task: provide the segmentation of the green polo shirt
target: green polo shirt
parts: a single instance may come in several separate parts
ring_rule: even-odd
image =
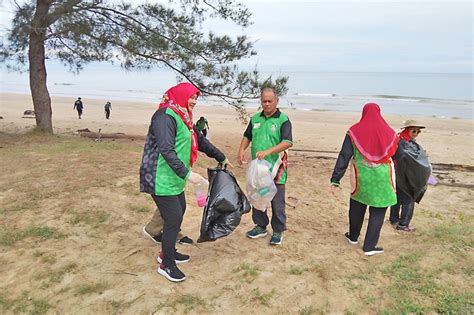
[[[251,141],[251,151],[252,159],[256,159],[256,153],[260,151],[266,150],[277,145],[283,141],[285,142],[292,143],[292,130],[291,123],[288,117],[278,109],[271,117],[266,117],[263,111],[253,115],[243,135]],[[287,177],[287,157],[286,152],[282,152],[282,162],[276,174],[275,181],[276,184],[285,184]],[[279,157],[279,153],[267,155],[265,158],[272,166],[272,170]]]

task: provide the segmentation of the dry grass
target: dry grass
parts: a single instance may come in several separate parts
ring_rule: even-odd
[[[421,227],[416,235],[403,235],[384,227],[384,239],[392,251],[367,260],[359,251],[345,244],[339,234],[347,222],[345,213],[327,213],[323,210],[333,206],[326,195],[310,194],[313,190],[294,192],[293,196],[305,201],[299,207],[288,212],[291,226],[281,247],[266,246],[267,240],[248,241],[243,235],[244,229],[251,225],[249,217],[245,218],[240,229],[228,238],[188,248],[194,260],[184,267],[189,279],[181,285],[170,284],[156,275],[154,257],[158,248],[140,236],[141,225],[151,217],[155,208],[149,197],[138,192],[138,170],[141,158],[142,143],[127,141],[98,142],[69,136],[11,135],[0,133],[0,254],[0,313],[20,313],[43,314],[47,312],[112,313],[223,313],[235,310],[241,313],[272,313],[285,312],[299,314],[341,313],[356,314],[367,312],[389,314],[423,313],[472,314],[474,304],[473,215],[467,211],[459,214],[441,213],[428,206],[422,207],[416,215]],[[189,199],[186,221],[186,229],[196,229],[201,215]],[[292,179],[289,186],[304,182],[307,174]],[[332,166],[326,161],[318,161],[317,168],[328,169]],[[461,192],[468,203],[472,202],[472,197]],[[236,170],[237,176],[243,178],[243,171]],[[199,163],[200,171],[206,165]]]

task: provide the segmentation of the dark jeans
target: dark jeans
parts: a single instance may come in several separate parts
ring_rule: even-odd
[[[106,119],[109,119],[110,115],[110,110],[105,110],[106,115]]]
[[[272,214],[271,225],[274,232],[282,232],[286,230],[286,225],[285,202],[285,185],[276,185],[277,189],[277,192],[271,202]],[[267,210],[263,211],[257,210],[254,207],[252,210],[252,218],[254,223],[262,227],[266,228],[269,223],[269,219],[267,214]]]
[[[201,132],[205,138],[207,135],[207,129],[203,129],[202,131],[201,129]]]
[[[81,118],[83,111],[82,109],[77,109],[79,119],[80,118]]]
[[[363,246],[363,251],[369,251],[373,250],[376,246],[378,242],[385,215],[387,208],[369,207],[369,220]],[[357,240],[360,235],[360,233],[363,223],[367,206],[355,200],[350,199],[349,216],[349,225],[350,223],[349,233],[350,239]]]
[[[414,202],[411,202],[407,203],[401,203],[403,204],[398,203],[390,208],[390,221],[393,225],[394,224],[398,222],[398,226],[404,227],[408,227],[411,220],[413,216],[415,204]],[[401,207],[401,211],[400,213],[400,209]]]
[[[186,202],[184,192],[175,196],[161,196],[151,195],[156,204],[164,221],[162,240],[163,264],[168,267],[175,265],[175,257],[176,249],[175,245],[177,236],[181,225],[186,208]]]

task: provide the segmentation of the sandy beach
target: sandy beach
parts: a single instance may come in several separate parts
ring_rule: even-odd
[[[186,313],[239,314],[300,314],[307,309],[317,313],[378,313],[397,304],[390,290],[393,279],[385,271],[406,255],[413,255],[425,275],[444,265],[456,266],[441,270],[434,280],[453,294],[472,293],[474,175],[474,125],[472,120],[431,118],[416,118],[427,126],[417,139],[427,152],[439,184],[429,188],[423,200],[416,208],[412,224],[418,229],[413,234],[396,231],[387,223],[383,227],[380,242],[386,250],[384,254],[370,258],[365,258],[359,245],[350,247],[342,237],[348,228],[347,209],[349,197],[349,179],[343,178],[341,192],[334,198],[329,191],[329,181],[335,161],[347,129],[360,118],[361,113],[285,110],[292,122],[294,146],[290,149],[287,190],[288,231],[281,246],[269,247],[267,239],[250,240],[245,237],[245,231],[252,227],[251,215],[246,215],[234,234],[216,241],[178,249],[191,255],[192,261],[182,267],[188,278],[183,284],[173,284],[156,274],[155,256],[160,248],[141,235],[141,230],[154,211],[151,197],[138,193],[138,174],[143,144],[140,140],[104,140],[105,145],[115,144],[110,154],[98,155],[97,168],[87,166],[101,149],[83,155],[75,149],[75,143],[100,146],[91,139],[78,138],[74,131],[85,128],[97,132],[145,136],[156,104],[112,101],[111,120],[105,120],[104,109],[105,99],[84,99],[84,118],[79,120],[73,107],[74,97],[52,97],[54,131],[60,142],[71,141],[70,150],[60,157],[38,148],[34,135],[31,141],[20,135],[34,128],[35,119],[22,118],[24,110],[33,109],[30,95],[2,94],[0,108],[0,168],[0,223],[5,230],[26,229],[33,224],[39,224],[57,229],[65,238],[42,241],[28,238],[10,245],[0,244],[0,297],[7,301],[18,300],[24,290],[49,301],[51,313],[98,313],[149,314]],[[197,104],[194,113],[195,121],[201,116],[208,118],[212,140],[236,166],[236,153],[245,127],[232,108],[221,106],[201,106]],[[45,166],[48,171],[35,170],[37,183],[29,186],[52,193],[39,200],[34,209],[12,210],[22,197],[28,199],[34,192],[26,190],[18,180],[26,175],[21,163],[35,163],[35,156],[46,163],[57,161],[58,165]],[[188,207],[182,230],[193,239],[197,239],[202,211],[193,200],[192,187],[187,187]],[[72,225],[67,209],[80,209],[86,213],[99,209],[109,217],[97,228],[84,224]],[[449,237],[437,238],[436,231],[451,224],[464,226],[467,232],[459,233],[463,247],[453,254]],[[63,268],[72,262],[76,266],[60,280],[44,288],[45,274]],[[74,287],[82,283],[103,283],[101,293],[77,294]],[[438,304],[417,292],[410,298],[430,312],[440,309],[423,305]],[[55,194],[68,181],[81,181],[81,192]],[[205,168],[215,166],[214,161],[201,154],[195,171],[205,175]],[[397,132],[408,116],[383,115]],[[233,170],[243,187],[245,180],[245,169],[237,166]],[[41,262],[35,252],[55,256],[53,264]],[[175,297],[194,297],[192,307]],[[147,208],[148,212],[130,211],[130,205]],[[95,182],[102,172],[109,174],[105,182]],[[70,169],[73,165],[84,166],[83,171]],[[116,169],[107,169],[111,160]],[[55,145],[50,138],[46,144]]]

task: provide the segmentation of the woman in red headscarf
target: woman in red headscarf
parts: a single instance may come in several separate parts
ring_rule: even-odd
[[[352,164],[351,184],[352,185],[349,212],[349,231],[344,235],[350,244],[357,244],[364,218],[367,206],[370,212],[369,221],[363,247],[364,253],[368,256],[382,253],[383,249],[377,245],[386,210],[390,206],[396,204],[395,184],[392,157],[396,153],[398,145],[398,137],[394,130],[387,124],[381,115],[379,106],[374,103],[364,105],[361,121],[349,128],[340,152],[331,178],[331,189],[334,194],[349,164]]]
[[[157,111],[153,115],[146,140],[140,171],[140,192],[150,193],[159,211],[155,215],[161,215],[164,221],[163,232],[161,236],[162,250],[157,258],[160,263],[158,272],[169,280],[176,282],[185,280],[185,275],[177,268],[176,264],[187,262],[190,257],[177,252],[175,246],[176,240],[182,221],[186,207],[186,202],[184,192],[185,186],[187,181],[197,184],[202,182],[207,184],[207,180],[200,175],[190,171],[198,156],[197,151],[201,151],[210,157],[215,158],[218,162],[232,166],[228,161],[223,153],[214,146],[200,133],[195,131],[193,126],[192,113],[201,92],[193,85],[189,83],[181,83],[171,88],[165,93]],[[152,236],[144,229],[148,236]]]

